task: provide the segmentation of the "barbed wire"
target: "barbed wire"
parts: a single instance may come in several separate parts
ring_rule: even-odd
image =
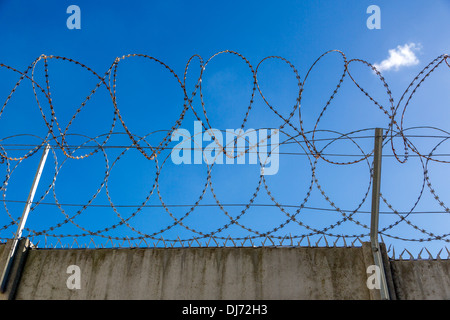
[[[396,104],[387,82],[375,66],[361,59],[348,60],[344,53],[338,50],[327,51],[314,61],[302,80],[294,64],[281,56],[270,56],[263,59],[254,67],[247,58],[235,51],[225,50],[215,54],[205,61],[200,55],[194,55],[189,59],[181,76],[159,59],[143,54],[131,54],[117,57],[102,76],[86,65],[71,58],[53,55],[41,55],[22,72],[1,62],[0,67],[17,74],[19,78],[9,93],[0,110],[0,121],[4,111],[22,83],[29,81],[41,116],[47,128],[47,134],[43,137],[31,134],[8,135],[0,138],[0,163],[5,166],[5,177],[0,189],[5,210],[10,222],[0,226],[0,232],[5,232],[18,224],[18,217],[10,212],[7,204],[27,202],[19,199],[8,199],[7,192],[12,175],[22,163],[49,144],[52,156],[54,174],[51,181],[39,199],[32,203],[31,211],[36,211],[38,207],[49,205],[57,207],[64,217],[64,221],[46,226],[40,230],[25,226],[29,236],[63,238],[99,237],[119,241],[163,240],[167,242],[192,241],[212,239],[240,241],[255,239],[286,239],[286,234],[278,234],[290,225],[296,225],[304,231],[289,235],[289,239],[302,239],[316,235],[326,237],[360,239],[368,236],[370,228],[357,214],[371,213],[362,209],[367,204],[372,182],[372,149],[365,151],[360,141],[371,141],[374,128],[366,128],[347,132],[319,129],[319,124],[347,78],[383,113],[387,121],[383,138],[384,157],[394,158],[402,166],[412,157],[419,160],[423,170],[423,177],[419,194],[410,210],[396,210],[383,193],[380,198],[390,211],[383,211],[399,218],[379,230],[380,234],[393,239],[417,242],[438,240],[450,243],[449,233],[437,234],[413,222],[409,217],[417,214],[450,213],[450,209],[438,195],[430,180],[429,163],[449,164],[448,153],[434,153],[438,148],[450,138],[450,134],[445,130],[435,127],[404,127],[404,116],[413,96],[428,77],[441,66],[449,66],[448,55],[441,55],[429,63],[412,81]],[[308,187],[300,204],[287,204],[277,200],[263,172],[266,163],[260,163],[261,171],[254,191],[247,202],[227,203],[221,201],[213,186],[212,171],[216,163],[206,163],[206,177],[197,200],[188,204],[176,203],[168,204],[163,198],[160,187],[162,170],[170,161],[172,153],[180,150],[170,145],[173,134],[177,131],[188,114],[201,123],[203,128],[220,150],[214,157],[221,155],[233,160],[258,152],[259,148],[272,146],[273,135],[279,133],[283,139],[274,150],[269,151],[266,160],[273,154],[304,156],[308,162],[310,175]],[[205,70],[214,58],[226,54],[236,56],[244,62],[252,76],[252,88],[249,103],[240,127],[244,132],[257,95],[282,122],[269,133],[259,142],[241,147],[233,145],[231,150],[216,135],[226,131],[213,129],[212,122],[208,116],[203,90]],[[158,64],[175,79],[183,95],[183,106],[180,114],[170,129],[154,131],[140,137],[127,124],[119,106],[117,95],[119,65],[128,59],[142,59]],[[61,125],[53,102],[49,66],[51,59],[75,65],[89,72],[96,80],[96,84],[74,113],[65,127]],[[109,179],[112,170],[128,150],[136,150],[155,166],[155,179],[149,183],[150,190],[141,204],[115,204],[110,194]],[[67,161],[87,159],[95,154],[104,158],[104,174],[103,179],[91,198],[85,204],[60,202],[55,191],[59,173]],[[319,61],[329,54],[338,54],[342,59],[342,73],[333,92],[323,107],[311,131],[306,131],[301,105],[304,89],[310,74]],[[343,209],[332,200],[318,177],[318,166],[322,161],[330,165],[347,166],[358,164],[368,165],[368,182],[362,197],[354,209]],[[286,64],[295,76],[297,88],[296,101],[286,118],[270,103],[260,87],[258,75],[261,65],[270,60],[277,60]],[[69,133],[69,128],[100,88],[104,88],[111,100],[111,122],[108,132],[93,137],[83,134]],[[349,66],[353,63],[359,63],[371,70],[382,83],[389,101],[387,106],[374,99],[352,76]],[[250,209],[263,207],[277,208],[285,217],[283,221],[262,232],[242,219]],[[129,223],[145,208],[162,208],[172,220],[169,224],[159,226],[157,231],[145,232]],[[186,222],[195,210],[203,207],[213,207],[220,210],[227,222],[214,229],[203,231]],[[105,227],[96,229],[88,228],[75,221],[87,208],[111,208],[119,221]],[[299,216],[306,210],[331,211],[340,214],[340,219],[325,226],[316,227]],[[442,210],[415,210],[427,189]],[[199,76],[192,92],[188,92],[186,83],[193,59],[199,62]],[[335,142],[348,141],[357,149],[357,153],[327,151]],[[420,151],[418,146],[413,143],[412,138],[438,139],[429,152]],[[393,229],[401,224],[406,224],[423,236],[399,236]],[[317,190],[329,207],[307,206],[313,190]],[[346,223],[353,223],[364,231],[359,233],[344,233],[336,230]],[[182,227],[190,236],[167,238],[162,236],[177,227]],[[232,226],[242,230],[245,234],[231,237],[222,234]],[[43,62],[44,82],[39,83],[36,77],[36,67]],[[37,139],[40,143],[12,143],[8,141],[18,138]],[[68,224],[81,231],[77,233],[56,233]],[[271,203],[256,203],[261,190],[265,191]],[[104,189],[108,203],[99,205],[94,202]],[[147,140],[157,133],[162,133],[163,137],[155,146]],[[125,226],[131,233],[124,236],[118,236],[111,233]],[[127,137],[129,144],[110,143],[113,137]],[[415,134],[410,132],[418,129],[426,129],[438,132],[437,134]],[[172,208],[189,208],[180,218],[175,215]],[[126,207],[135,209],[127,218],[118,209]],[[68,139],[78,137],[86,140],[81,144],[69,144]],[[243,207],[236,216],[231,213],[228,207]],[[214,203],[202,204],[208,191]],[[74,213],[68,213],[63,207],[82,207]],[[281,146],[295,147],[295,151],[282,153]],[[395,146],[394,140],[402,141],[403,147],[400,153]],[[112,150],[122,151],[112,160],[108,153]],[[201,107],[198,111],[193,102],[198,95]],[[48,105],[51,116],[45,111],[41,95]],[[150,198],[157,198],[161,204],[149,204]],[[346,157],[348,161],[337,161],[332,157]],[[12,156],[7,153],[21,151],[21,156]],[[54,198],[54,203],[43,200],[50,195]],[[200,146],[194,146],[193,150],[208,151]],[[125,131],[116,130],[119,123]],[[8,239],[5,235],[0,234],[0,239]],[[393,154],[386,154],[388,146]],[[287,209],[296,209],[293,213]]]

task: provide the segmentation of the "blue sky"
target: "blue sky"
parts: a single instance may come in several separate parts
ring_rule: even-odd
[[[245,56],[254,70],[266,56],[281,56],[293,64],[303,81],[309,68],[320,55],[330,50],[341,50],[349,59],[362,59],[379,66],[389,66],[390,52],[408,45],[411,62],[381,71],[392,93],[395,105],[416,75],[433,59],[450,51],[450,43],[444,33],[450,25],[450,1],[396,1],[176,1],[8,1],[0,0],[0,62],[23,72],[41,54],[73,58],[103,76],[117,57],[135,53],[151,56],[166,64],[172,72],[149,58],[131,57],[120,62],[117,71],[117,104],[126,125],[133,134],[145,137],[152,146],[158,145],[183,112],[184,93],[178,81],[182,82],[187,60],[197,54],[205,61],[218,52],[230,50]],[[119,120],[113,124],[114,110],[108,90],[101,85],[68,129],[67,142],[71,145],[85,144],[92,148],[75,151],[79,156],[105,141],[105,136],[90,140],[113,130],[104,155],[101,151],[83,160],[66,159],[59,148],[53,149],[61,168],[51,189],[55,168],[53,152],[49,156],[35,200],[48,193],[42,202],[55,204],[54,194],[64,210],[78,225],[68,224],[47,233],[69,235],[104,229],[121,221],[108,204],[111,199],[124,219],[141,233],[124,226],[102,235],[139,237],[144,234],[167,239],[188,238],[215,231],[230,221],[227,215],[237,217],[245,206],[225,206],[226,214],[216,206],[198,206],[191,213],[189,207],[167,207],[173,217],[180,218],[190,212],[183,222],[196,233],[179,225],[158,233],[175,222],[160,203],[171,204],[217,204],[209,187],[204,191],[208,169],[206,165],[173,165],[169,149],[161,152],[156,161],[148,160],[136,149],[129,149],[115,162],[123,149],[114,146],[130,146],[131,142]],[[224,53],[209,61],[202,77],[202,96],[211,126],[220,130],[239,129],[251,99],[253,80],[250,66],[236,54]],[[17,150],[19,144],[40,144],[49,132],[35,99],[30,81],[24,79],[0,116],[0,142],[10,157],[23,155],[27,150]],[[355,85],[348,75],[320,122],[317,130],[332,130],[342,133],[377,127],[387,128],[389,120]],[[94,74],[68,61],[50,59],[48,63],[51,94],[58,122],[64,130],[77,109],[99,81]],[[404,127],[431,126],[447,130],[449,91],[448,67],[443,62],[418,89],[405,112]],[[304,143],[280,145],[280,168],[276,175],[265,177],[271,193],[278,203],[300,206],[311,185],[310,163],[307,156],[290,154],[308,151]],[[358,207],[369,187],[368,161],[346,166],[332,165],[319,158],[316,171],[320,186],[339,208],[351,211]],[[389,144],[384,148],[382,192],[397,210],[402,212],[411,210],[420,193],[424,179],[420,158],[412,156],[406,164],[396,162]],[[305,130],[311,130],[344,71],[342,55],[333,51],[318,62],[305,81],[300,108]],[[256,77],[264,96],[279,113],[287,117],[296,103],[299,88],[295,75],[284,61],[273,57],[261,63]],[[259,165],[214,165],[210,174],[214,193],[222,204],[247,204],[260,183]],[[0,208],[0,225],[5,225],[21,214],[26,197],[40,156],[39,152],[18,164],[7,186],[4,205]],[[283,223],[288,217],[275,206],[250,207],[238,221],[251,229],[264,233]],[[389,110],[389,98],[381,80],[364,63],[352,62],[349,67],[352,77],[375,99]],[[264,102],[257,91],[245,128],[277,128],[284,123]],[[64,216],[56,205],[40,204],[30,215],[27,227],[40,232],[64,220]],[[296,219],[320,230],[343,219],[337,211],[303,209]],[[439,235],[448,233],[448,213],[418,214],[409,215],[411,223]],[[445,190],[449,176],[447,165],[429,161],[430,182],[442,201],[449,203]],[[437,252],[446,242],[399,241],[384,235],[385,243],[418,252],[424,245]],[[19,77],[17,73],[0,68],[0,99],[4,102]],[[444,211],[426,185],[415,211]],[[398,226],[387,231],[388,235],[416,239],[429,237],[402,221]],[[66,25],[68,5],[78,5],[81,10],[81,29],[69,30]],[[381,30],[367,29],[367,6],[378,5],[381,11]],[[200,75],[199,60],[193,59],[187,73],[186,90],[190,96]],[[324,152],[354,155],[360,152],[352,142],[331,143]],[[328,231],[334,234],[360,235],[369,232],[352,222],[347,222]],[[314,184],[306,207],[333,209]],[[274,234],[278,236],[309,234],[309,230],[292,221]],[[428,154],[441,138],[412,138],[412,142]],[[235,225],[215,235],[244,237],[256,235]],[[191,110],[187,110],[180,127],[192,132],[196,118]],[[35,81],[45,87],[44,65],[42,59],[35,67]],[[262,184],[254,203],[274,205]],[[386,227],[398,220],[394,214],[381,214],[380,227]],[[51,116],[48,101],[38,89],[39,102],[48,120]],[[433,129],[415,129],[408,132],[418,135],[449,135]],[[370,152],[374,139],[362,138],[357,140],[365,152]],[[191,104],[205,123],[198,93]],[[368,225],[371,215],[359,212],[354,217]],[[335,138],[336,133],[316,132],[316,138]],[[0,236],[7,239],[16,228],[1,229]],[[370,194],[359,210],[370,212]],[[79,207],[66,204],[85,205],[93,198],[92,205],[78,214]],[[434,153],[447,153],[445,140]],[[136,208],[148,198],[147,207],[136,213]],[[372,136],[372,128],[353,136]],[[353,158],[340,156],[329,159],[346,162]],[[290,121],[298,128],[298,110]],[[403,153],[401,141],[396,139],[397,152]],[[296,132],[287,125],[286,134],[295,136]],[[317,146],[324,148],[327,142],[318,141]],[[293,215],[296,208],[284,207]],[[104,182],[105,171],[109,172],[106,186]],[[381,210],[386,213],[390,209],[383,204]],[[6,161],[0,168],[6,174]],[[282,135],[279,140],[286,141],[288,135]]]

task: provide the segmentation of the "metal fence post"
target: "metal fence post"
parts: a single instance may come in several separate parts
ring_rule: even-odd
[[[50,147],[48,144],[46,144],[40,160],[39,165],[34,178],[22,215],[9,252],[3,272],[1,278],[0,286],[0,290],[2,293],[5,292],[11,267],[18,245],[20,239],[27,219],[40,178],[45,164]]]
[[[383,128],[376,128],[375,132],[374,155],[373,164],[372,200],[371,215],[371,227],[370,232],[371,246],[374,258],[375,265],[377,266],[380,273],[380,291],[381,299],[386,300],[390,299],[386,276],[383,262],[380,247],[378,240],[379,211],[380,195],[381,169],[382,154]]]

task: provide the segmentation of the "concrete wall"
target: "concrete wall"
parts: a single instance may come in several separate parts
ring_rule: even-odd
[[[373,257],[369,244],[364,243],[362,247],[344,247],[338,248],[304,247],[282,248],[265,247],[251,248],[214,248],[84,249],[29,249],[14,296],[15,299],[165,299],[213,300],[228,299],[235,300],[284,299],[380,299],[379,290],[367,288],[367,267],[373,264]],[[387,275],[393,298],[408,299],[450,299],[450,279],[449,260],[435,261],[387,261]],[[69,265],[77,265],[80,269],[81,289],[69,289],[65,283],[71,275],[66,272]],[[0,245],[0,257],[3,250],[4,245]]]
[[[362,248],[338,248],[332,250],[328,248],[173,248],[169,249],[94,249],[58,250],[30,250],[20,284],[17,291],[16,299],[215,299],[367,299],[372,297],[366,285],[366,263]],[[66,281],[69,276],[66,272],[68,265],[78,265],[81,270],[81,290],[69,290],[66,285]]]
[[[398,299],[406,300],[443,299],[450,300],[450,260],[416,260],[398,261],[399,260],[390,262]]]
[[[0,268],[2,285],[0,293],[0,300],[10,300],[14,299],[17,289],[20,284],[21,276],[23,272],[23,268],[25,264],[31,244],[28,239],[20,239],[15,249],[16,254],[14,254],[8,269],[6,266],[8,266],[8,258],[12,248],[13,241],[9,240],[6,244],[0,244]],[[7,281],[3,283],[3,278],[5,273]],[[3,288],[4,283],[5,285]]]

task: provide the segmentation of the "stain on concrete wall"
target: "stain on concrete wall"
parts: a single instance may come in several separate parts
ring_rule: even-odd
[[[240,300],[253,299],[370,299],[370,293],[366,286],[367,277],[362,248],[172,248],[170,249],[34,249],[29,252],[21,282],[18,289],[16,299],[236,299]],[[81,289],[68,290],[66,283],[68,276],[66,270],[69,265],[78,265],[81,271]]]
[[[391,262],[391,268],[398,298],[404,300],[423,300],[428,299],[432,300],[441,299],[450,300],[450,260],[397,260]]]
[[[278,248],[266,247],[250,248],[221,248],[85,249],[29,249],[15,299],[57,299],[61,300],[94,299],[161,299],[218,300],[222,299],[249,300],[334,299],[363,300],[379,298],[379,293],[367,288],[367,267],[374,263],[369,244],[363,243],[363,247],[324,248],[314,247]],[[396,297],[400,299],[450,299],[450,260],[414,260],[408,261],[390,260],[390,270],[393,279]],[[66,282],[71,275],[67,273],[67,267],[74,264],[80,268],[80,289],[68,289]],[[0,258],[5,248],[5,244],[0,244]]]

